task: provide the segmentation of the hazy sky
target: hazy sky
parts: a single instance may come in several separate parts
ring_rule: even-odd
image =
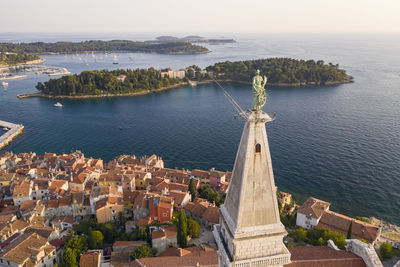
[[[189,32],[193,33],[206,32],[306,32],[400,32],[400,0],[184,0],[62,0],[0,0],[0,32],[166,32]]]

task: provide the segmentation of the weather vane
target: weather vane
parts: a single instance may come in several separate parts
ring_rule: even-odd
[[[253,91],[253,109],[255,110],[259,110],[266,104],[267,98],[267,94],[264,88],[267,82],[267,78],[265,75],[264,78],[260,76],[260,71],[258,70],[257,69],[256,74],[253,78],[253,87],[252,85]]]

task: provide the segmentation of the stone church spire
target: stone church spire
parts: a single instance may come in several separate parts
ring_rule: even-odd
[[[246,120],[236,158],[234,167],[225,202],[220,209],[220,224],[215,226],[213,233],[218,246],[219,266],[223,267],[234,266],[258,267],[265,266],[281,266],[290,263],[290,254],[283,242],[283,237],[287,234],[280,220],[270,153],[266,130],[265,123],[274,120],[260,109],[254,109],[244,117]],[[261,107],[255,104],[256,107]]]

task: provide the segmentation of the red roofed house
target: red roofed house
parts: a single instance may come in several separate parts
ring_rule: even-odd
[[[100,267],[101,259],[101,250],[96,250],[94,251],[89,251],[83,254],[80,258],[79,266],[82,267]]]
[[[199,180],[201,184],[209,184],[210,182],[210,175],[209,171],[200,170],[196,169],[194,169],[191,174],[194,179],[198,179]]]
[[[291,255],[291,263],[283,266],[286,267],[321,267],[319,266],[328,267],[337,267],[341,266],[352,267],[366,267],[364,260],[360,257],[350,252],[345,251],[341,250],[336,250],[326,246],[305,246],[303,247],[297,247],[289,248]]]
[[[95,203],[95,207],[97,222],[102,223],[110,221],[117,221],[119,212],[123,212],[124,203],[123,202],[122,198],[110,197],[99,200]]]
[[[191,195],[188,191],[184,192],[176,190],[170,190],[169,195],[171,197],[174,199],[174,203],[178,205],[178,207],[184,207],[189,203],[191,199]]]
[[[127,76],[122,74],[121,74],[117,76],[116,79],[122,82],[124,82],[124,80],[125,80]]]
[[[157,253],[160,253],[165,251],[168,247],[173,246],[177,246],[177,229],[176,225],[171,225],[164,227],[159,230],[155,231],[152,232],[152,247],[156,249],[157,249]]]
[[[330,204],[330,203],[311,197],[310,197],[298,208],[297,212],[296,225],[297,225],[306,229],[308,229],[317,226],[321,218],[325,211],[329,210]]]
[[[172,219],[173,211],[173,206],[174,202],[172,198],[163,196],[155,196],[157,197],[152,197],[148,199],[149,210],[150,218],[155,221],[162,223],[170,221]]]
[[[13,196],[14,205],[18,205],[18,206],[23,202],[28,200],[32,200],[32,195],[33,183],[32,181],[24,180],[26,181],[22,181],[19,185],[17,185],[14,187]]]
[[[216,251],[208,249],[204,247],[187,247],[189,248],[182,249],[170,248],[161,255],[157,257],[145,258],[137,259],[131,262],[126,266],[139,267],[158,267],[163,266],[186,267],[190,266],[205,267],[218,267],[218,255]]]
[[[333,212],[328,210],[322,216],[317,226],[319,228],[326,228],[331,230],[337,232],[347,235],[351,223],[352,225],[352,234],[351,239],[365,239],[369,243],[374,244],[379,237],[381,232],[379,227],[370,224],[362,221],[356,220],[347,216]]]
[[[215,205],[208,202],[207,200],[199,198],[197,198],[192,202],[188,203],[184,208],[185,211],[188,216],[190,216],[198,221],[202,224],[212,229],[214,224],[218,224],[219,222],[219,209]]]
[[[212,168],[210,172],[210,178],[209,176],[210,182],[210,184],[213,189],[218,189],[220,185],[220,184],[225,182],[226,174],[225,172],[217,171],[216,172],[214,168]]]

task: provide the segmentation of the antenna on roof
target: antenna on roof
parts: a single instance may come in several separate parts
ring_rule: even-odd
[[[222,90],[224,94],[230,103],[231,103],[238,113],[239,116],[246,120],[248,119],[248,115],[246,113],[239,105],[234,99],[226,90],[217,80],[213,79],[213,80]],[[235,116],[234,115],[235,119],[239,117]]]

